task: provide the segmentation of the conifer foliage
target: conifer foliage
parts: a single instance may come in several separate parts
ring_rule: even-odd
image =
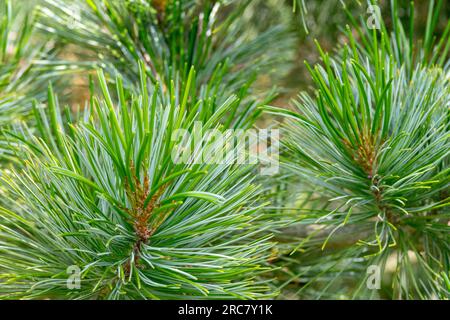
[[[303,224],[314,225],[316,229],[301,246],[297,245],[293,252],[300,249],[306,252],[304,261],[287,259],[293,266],[290,275],[297,279],[303,275],[310,280],[298,290],[299,294],[333,297],[333,289],[340,295],[357,297],[424,298],[448,298],[448,272],[450,268],[449,188],[450,184],[449,166],[450,144],[448,54],[450,23],[446,26],[441,38],[435,39],[436,47],[429,45],[436,19],[433,13],[436,7],[430,6],[425,39],[421,48],[414,38],[412,19],[410,35],[406,37],[393,0],[392,7],[393,34],[389,36],[383,23],[381,32],[370,30],[363,24],[357,28],[362,40],[360,44],[348,28],[348,43],[334,59],[317,47],[324,63],[313,68],[308,65],[316,90],[314,97],[304,92],[295,103],[298,112],[279,111],[290,118],[285,125],[285,167],[292,175],[305,181],[320,199],[316,205],[306,204]],[[378,269],[383,281],[382,293],[367,285],[367,273],[371,267]],[[327,249],[327,245],[336,248],[321,258],[316,253]],[[344,291],[350,281],[356,283],[350,290]],[[415,10],[411,3],[411,16]]]
[[[31,44],[31,35],[33,32],[33,17],[29,10],[21,5],[17,6],[13,6],[11,0],[0,0],[0,59],[0,130],[27,116],[31,106],[31,99],[40,95],[40,89],[45,89],[45,82],[37,71],[33,62],[44,54],[43,44],[35,47]],[[0,156],[5,157],[7,147],[0,131]]]
[[[380,10],[375,28],[353,14],[355,3],[314,1],[206,0],[48,0],[22,1],[0,0],[0,299],[327,299],[450,299],[450,28],[444,0],[431,1],[423,18],[416,0],[405,6],[401,1],[393,0],[386,4],[371,0],[361,5],[364,11],[375,6]],[[301,41],[321,33],[321,26],[308,26],[308,21],[324,21],[324,12],[336,14],[334,24],[344,20],[334,51],[326,52],[331,43],[317,43],[316,64],[305,63],[310,83],[289,106],[284,89],[296,49],[309,50]],[[261,163],[236,162],[239,153],[247,155],[245,134],[267,124],[281,130],[280,174],[260,178]],[[265,10],[276,4],[290,13],[265,21],[258,15],[263,3]],[[191,138],[200,123],[203,131],[211,130],[224,136],[224,141],[207,135]],[[320,13],[321,4],[325,10],[316,20],[307,16]],[[177,140],[179,131],[189,134]],[[80,84],[81,92],[69,84]],[[214,157],[227,154],[217,162]]]
[[[141,74],[141,95],[132,97],[124,90],[121,78],[117,79],[118,102],[113,101],[108,91],[104,74],[99,72],[102,97],[94,97],[82,120],[76,123],[61,120],[57,100],[50,86],[48,100],[48,116],[36,105],[37,122],[41,137],[32,135],[24,137],[25,143],[18,147],[18,158],[24,159],[23,170],[5,174],[2,179],[12,208],[18,203],[19,209],[1,209],[2,227],[0,235],[2,275],[3,280],[1,296],[5,298],[166,298],[260,298],[269,296],[267,286],[254,278],[264,270],[263,264],[272,245],[262,232],[267,226],[261,225],[261,203],[257,187],[252,182],[251,167],[228,164],[212,165],[192,163],[174,164],[171,157],[175,142],[171,140],[171,133],[180,128],[188,129],[203,116],[186,113],[185,105],[188,96],[179,97],[177,92],[165,95],[162,88],[150,85],[148,91],[145,76]],[[67,290],[67,267],[79,268],[81,277],[80,290]],[[213,117],[206,119],[206,125],[215,126],[214,118],[225,112],[236,99],[231,97],[227,102],[219,106]],[[201,149],[195,149],[192,157],[198,157]]]

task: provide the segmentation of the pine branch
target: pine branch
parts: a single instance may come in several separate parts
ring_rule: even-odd
[[[253,182],[252,166],[238,166],[229,161],[223,164],[195,163],[175,163],[170,159],[177,146],[170,136],[177,129],[191,130],[195,120],[205,120],[200,112],[193,116],[178,104],[180,89],[166,94],[162,86],[147,85],[147,80],[141,72],[141,94],[137,97],[123,87],[121,78],[116,79],[119,100],[115,102],[109,93],[104,75],[99,72],[102,97],[94,97],[81,120],[66,126],[60,115],[57,99],[50,86],[47,113],[35,106],[41,135],[27,134],[17,142],[23,169],[5,173],[1,178],[5,187],[7,203],[0,210],[0,277],[2,298],[96,298],[115,299],[119,298],[148,299],[230,298],[247,299],[271,297],[266,283],[257,277],[266,270],[265,264],[273,245],[264,231],[272,226],[270,220],[262,220],[260,192]],[[65,270],[74,264],[81,269],[80,290],[69,290],[66,286],[68,275]],[[215,117],[226,111],[236,98],[231,97],[226,103],[218,106]],[[209,117],[205,129],[216,127],[217,122]],[[203,104],[193,95],[186,99],[194,104]],[[197,147],[193,157],[203,150]]]
[[[448,119],[449,81],[444,68],[446,63],[437,65],[428,60],[417,60],[413,65],[399,61],[385,51],[391,40],[382,33],[380,41],[375,35],[371,40],[372,52],[367,53],[349,32],[350,42],[335,61],[319,47],[324,66],[309,67],[317,91],[315,98],[303,92],[296,104],[297,112],[284,111],[271,107],[265,108],[270,112],[287,116],[284,167],[307,186],[316,186],[317,202],[326,204],[308,209],[314,202],[301,209],[303,224],[315,226],[320,232],[304,238],[294,251],[295,257],[288,259],[292,279],[302,279],[305,271],[309,275],[297,294],[325,297],[334,292],[345,297],[371,298],[449,298],[442,273],[449,269],[449,204],[448,190],[450,183],[448,166],[449,154],[449,123]],[[366,268],[371,265],[379,266],[384,276],[384,292],[369,290],[366,286]],[[309,261],[317,250],[326,250],[330,244],[341,243],[336,238],[338,234],[344,234],[344,245],[333,250],[322,258]],[[339,286],[346,286],[347,290],[338,290]],[[281,264],[286,262],[282,256]]]
[[[179,77],[181,88],[187,83],[191,66],[197,71],[195,75],[198,87],[194,88],[198,94],[215,98],[222,103],[233,93],[247,98],[251,92],[253,98],[248,100],[239,113],[252,117],[258,112],[254,105],[254,99],[258,97],[258,104],[273,98],[271,92],[256,95],[253,84],[259,75],[268,74],[275,78],[279,76],[279,72],[292,51],[293,38],[284,26],[271,27],[257,36],[248,32],[248,26],[242,17],[250,5],[250,1],[155,1],[151,2],[131,1],[99,0],[73,3],[72,1],[58,0],[45,0],[41,8],[39,28],[45,33],[54,34],[59,41],[71,45],[79,61],[90,62],[92,67],[100,66],[109,74],[122,74],[125,87],[135,87],[139,80],[138,69],[138,61],[144,61],[146,74],[154,82],[158,82],[170,89],[172,79]],[[74,12],[78,18],[74,20]]]

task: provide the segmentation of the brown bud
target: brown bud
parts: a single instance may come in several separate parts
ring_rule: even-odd
[[[157,10],[159,14],[161,14],[165,12],[165,9],[167,4],[167,0],[152,0],[152,6]]]

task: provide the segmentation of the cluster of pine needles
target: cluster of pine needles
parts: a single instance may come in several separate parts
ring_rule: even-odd
[[[395,0],[388,3],[339,1],[185,0],[0,0],[0,299],[442,299],[450,298],[450,24],[445,0],[430,0],[423,18],[417,0],[408,4]],[[279,173],[263,177],[260,163],[239,164],[231,157],[220,163],[193,161],[181,164],[172,160],[178,146],[172,137],[179,130],[194,131],[197,123],[216,131],[257,129],[266,125],[280,130]],[[315,41],[316,48],[300,47],[317,58],[304,64],[307,74],[292,74],[301,41],[317,35],[327,20],[336,22],[340,30],[325,30],[338,40],[332,46]],[[286,79],[294,77],[312,79],[289,104]],[[202,157],[202,144],[193,146],[192,158]],[[360,15],[370,7],[374,16]]]

